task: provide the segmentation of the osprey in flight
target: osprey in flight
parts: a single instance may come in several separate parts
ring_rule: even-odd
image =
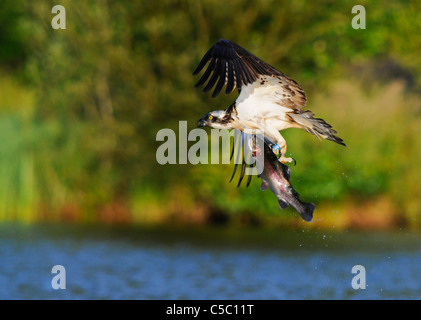
[[[330,140],[345,146],[343,140],[336,135],[336,131],[327,123],[323,119],[315,118],[313,112],[303,109],[306,105],[306,95],[298,83],[238,45],[230,41],[221,39],[212,46],[202,59],[193,74],[197,74],[209,63],[207,68],[195,87],[200,87],[210,78],[204,89],[206,93],[215,86],[212,96],[214,99],[226,85],[226,94],[230,93],[237,87],[240,93],[236,101],[225,110],[212,111],[198,121],[198,126],[205,126],[221,129],[237,129],[243,131],[247,129],[262,130],[266,139],[271,143],[274,151],[281,150],[280,162],[293,162],[292,158],[285,157],[287,146],[286,142],[279,131],[290,128],[300,128],[318,137]]]

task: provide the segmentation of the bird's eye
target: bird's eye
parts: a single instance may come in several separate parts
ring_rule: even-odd
[[[208,119],[211,120],[213,119],[213,116],[211,115],[209,115]]]

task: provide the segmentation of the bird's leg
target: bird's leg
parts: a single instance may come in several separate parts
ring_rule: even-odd
[[[284,163],[288,162],[292,163],[292,162],[296,163],[295,159],[289,157],[285,157],[287,146],[286,142],[278,130],[268,127],[264,125],[263,126],[251,121],[244,120],[238,123],[244,127],[248,127],[249,129],[262,131],[263,135],[268,138],[269,141],[277,141],[271,147],[273,151],[278,157],[280,162]],[[242,129],[245,131],[247,130]]]
[[[294,158],[290,157],[286,157],[284,156],[286,153],[287,147],[286,142],[285,144],[281,149],[281,157],[279,159],[280,162],[285,163],[287,162],[292,163],[293,161],[295,167],[296,163],[296,161]]]
[[[249,141],[249,147],[252,152],[253,157],[255,157],[256,153],[255,154],[256,138],[256,134],[263,133],[264,133],[264,128],[257,124],[257,123],[250,121],[245,120],[241,121],[238,121],[237,125],[239,130],[240,130],[251,135],[251,137]]]
[[[285,156],[287,149],[287,145],[285,140],[281,134],[276,129],[276,134],[274,130],[273,133],[276,139],[276,144],[272,146],[272,151],[279,156],[279,161],[283,163],[289,162],[292,163],[292,162],[296,163],[295,159],[289,157],[285,157]]]

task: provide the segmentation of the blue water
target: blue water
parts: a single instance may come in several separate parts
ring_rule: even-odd
[[[288,231],[252,229],[248,230],[212,229],[155,229],[66,227],[48,226],[28,227],[14,226],[0,226],[0,299],[7,299],[409,299],[421,299],[421,234],[401,232],[387,233],[363,233],[341,232],[328,234],[316,231]],[[354,290],[350,284],[354,275],[350,271],[354,265],[363,265],[366,270],[366,290]],[[54,290],[50,284],[54,276],[51,272],[53,265],[63,265],[66,271],[66,290]]]

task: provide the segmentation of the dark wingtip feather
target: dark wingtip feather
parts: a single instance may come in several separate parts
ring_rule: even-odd
[[[213,46],[203,57],[199,63],[199,64],[195,70],[194,69],[193,75],[195,75],[199,73],[203,68],[209,60],[210,60],[213,49]]]
[[[232,160],[234,155],[235,149],[236,144],[239,136],[241,134],[238,130],[234,129],[234,135],[233,139],[234,139],[232,148],[230,157],[230,161]]]
[[[222,61],[222,70],[220,71],[219,80],[212,95],[212,98],[215,98],[221,91],[225,83],[226,66],[226,62],[224,61]]]
[[[235,175],[237,168],[238,164],[236,163],[235,162],[233,173],[230,180],[229,179],[229,183],[231,183]]]
[[[239,188],[244,177],[246,166],[246,164],[243,160],[241,171],[240,178],[238,183],[237,188]]]
[[[252,179],[252,174],[249,174],[246,187],[249,187],[250,184]],[[255,164],[254,164],[249,167],[253,169],[255,166]]]
[[[221,60],[219,59],[217,59],[216,65],[214,69],[213,73],[209,81],[203,90],[205,93],[211,90],[215,84],[218,79],[219,75],[221,71],[222,66],[221,65]]]
[[[235,175],[238,165],[242,148],[244,141],[243,137],[243,133],[236,130],[235,132],[233,150],[232,155],[232,157],[234,153],[235,141],[239,139],[238,145],[238,149],[236,159],[232,176],[229,182],[231,182],[233,179]]]
[[[210,75],[215,65],[215,59],[212,59],[208,66],[206,70],[203,74],[202,76],[196,84],[195,87],[197,88],[201,86],[206,82]]]

